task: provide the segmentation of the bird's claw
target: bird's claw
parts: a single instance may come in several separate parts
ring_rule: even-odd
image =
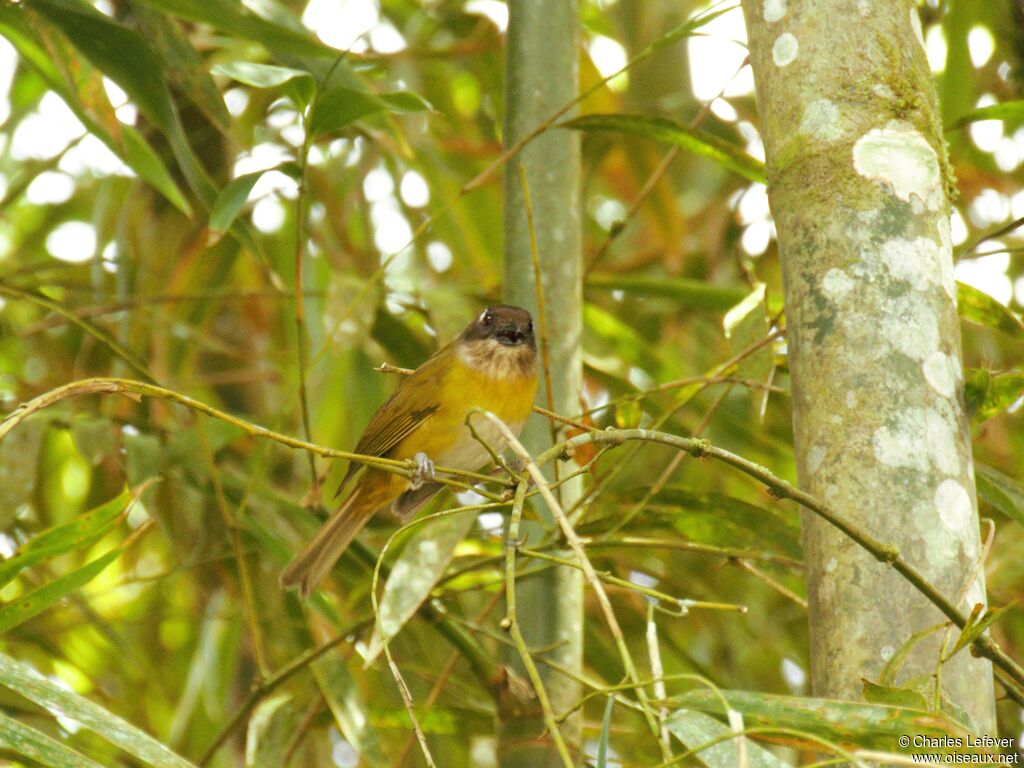
[[[411,489],[416,490],[420,488],[425,481],[433,480],[435,476],[435,469],[434,464],[424,452],[417,452],[413,459],[416,465],[411,478]]]

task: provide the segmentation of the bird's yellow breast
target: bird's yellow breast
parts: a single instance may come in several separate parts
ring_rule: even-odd
[[[439,465],[474,470],[488,463],[489,455],[466,426],[467,415],[477,409],[489,411],[507,424],[513,433],[518,434],[530,415],[537,388],[536,372],[533,365],[497,365],[477,366],[455,353],[437,382],[437,409],[414,434],[403,440],[394,453],[395,458],[411,458],[418,452],[423,452]],[[474,416],[472,422],[479,435],[498,453],[505,449],[505,441],[489,421],[481,416]]]

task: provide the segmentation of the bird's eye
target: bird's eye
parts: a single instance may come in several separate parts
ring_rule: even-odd
[[[492,314],[489,310],[485,310],[480,316],[479,321],[481,325],[486,327],[491,325],[493,318]]]
[[[529,333],[533,333],[534,328],[532,320],[529,320],[527,324],[527,330]]]

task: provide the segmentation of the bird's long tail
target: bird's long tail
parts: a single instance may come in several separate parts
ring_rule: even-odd
[[[280,584],[286,588],[296,588],[304,599],[315,590],[356,535],[361,531],[375,511],[378,505],[364,489],[357,486],[339,508],[323,525],[308,544],[291,562],[281,575]]]

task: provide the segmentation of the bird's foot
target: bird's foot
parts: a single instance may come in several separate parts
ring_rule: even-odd
[[[424,452],[417,452],[413,459],[416,465],[411,478],[411,489],[416,490],[420,488],[424,482],[433,480],[435,476],[435,468],[434,464]]]

